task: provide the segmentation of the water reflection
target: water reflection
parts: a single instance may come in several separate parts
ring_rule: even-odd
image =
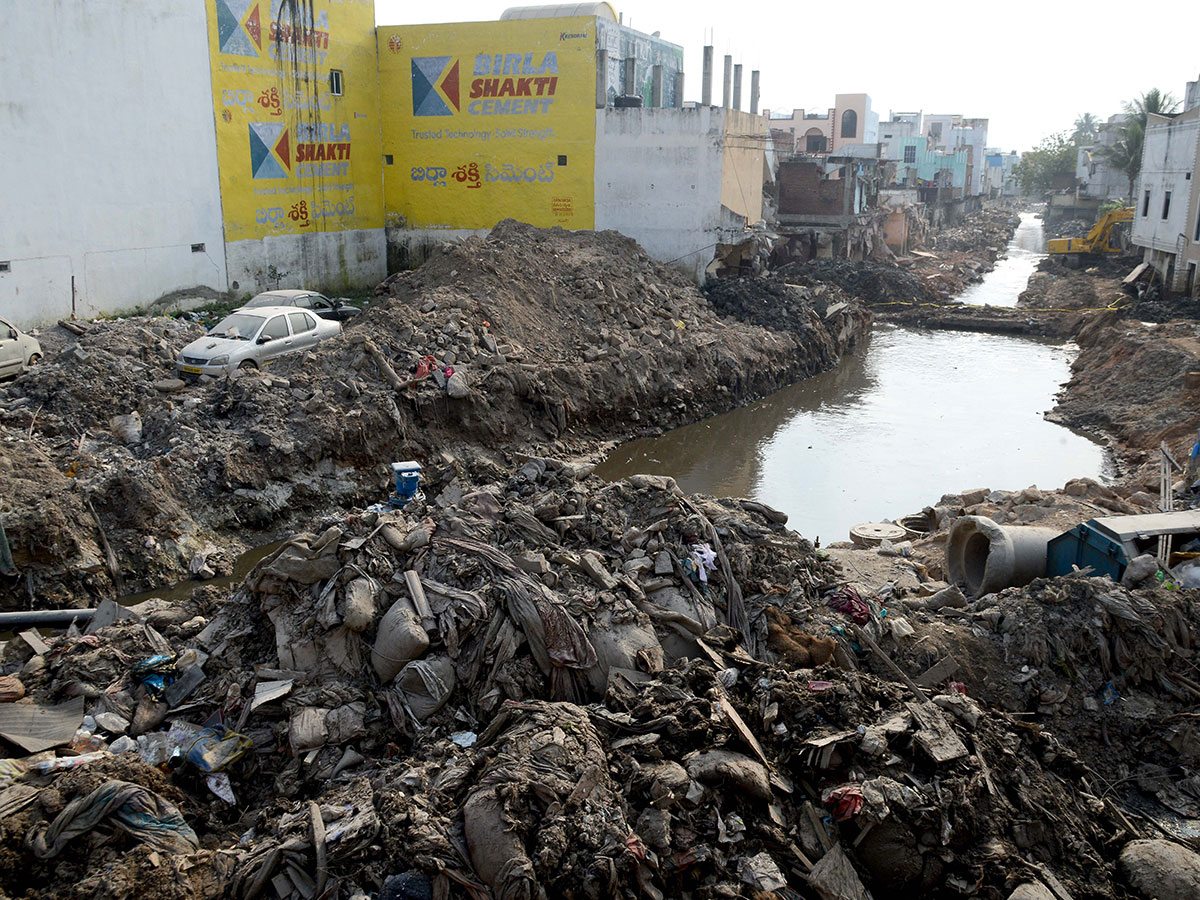
[[[1046,256],[1042,220],[1029,213],[1021,213],[1020,223],[1006,250],[1006,258],[999,260],[993,270],[985,276],[984,280],[967,288],[959,298],[965,304],[1004,307],[1013,307],[1039,262]]]
[[[943,494],[972,487],[1018,489],[1034,483],[1052,489],[1073,477],[1105,474],[1111,467],[1101,446],[1043,419],[1059,385],[1069,377],[1069,350],[1022,338],[958,332],[920,332],[878,325],[872,339],[834,371],[796,384],[754,404],[650,439],[631,442],[615,449],[597,473],[611,479],[638,473],[669,474],[687,491],[753,497],[788,512],[792,529],[828,541],[845,539],[851,524],[914,512]]]

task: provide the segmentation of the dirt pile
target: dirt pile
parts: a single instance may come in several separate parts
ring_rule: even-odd
[[[572,463],[532,457],[516,471],[447,456],[427,484],[429,497],[405,510],[318,521],[267,557],[229,597],[201,590],[186,604],[147,603],[130,619],[50,641],[11,640],[2,661],[27,697],[0,705],[1,730],[37,747],[5,711],[33,703],[54,709],[60,732],[31,756],[18,752],[0,767],[0,889],[12,897],[118,896],[135,886],[146,897],[350,896],[382,890],[389,895],[789,897],[829,900],[858,896],[1000,897],[1026,880],[1064,885],[1076,897],[1125,898],[1115,871],[1116,848],[1154,833],[1131,807],[1135,798],[1155,816],[1189,801],[1178,767],[1194,766],[1198,748],[1183,718],[1198,612],[1187,596],[1128,591],[1099,579],[1063,579],[984,598],[951,616],[897,592],[857,589],[772,509],[752,502],[683,496],[671,479],[646,476],[606,485]],[[1105,727],[1113,742],[1105,762],[1079,743]],[[967,666],[962,673],[920,674],[948,653]],[[1071,716],[1098,704],[1093,722]]]
[[[842,260],[814,260],[808,262],[791,264],[781,272],[786,277],[806,282],[825,282],[836,285],[845,292],[870,304],[881,304],[893,302],[915,302],[936,299],[937,293],[918,275],[896,264],[867,261],[853,262]]]
[[[805,308],[772,330],[722,318],[680,273],[649,258],[633,241],[613,233],[546,231],[506,221],[487,236],[444,247],[420,270],[392,278],[381,288],[391,295],[360,315],[345,334],[272,364],[269,371],[184,386],[174,379],[174,353],[199,331],[169,318],[98,322],[35,370],[0,388],[0,470],[19,474],[3,501],[3,522],[20,572],[33,574],[37,603],[80,602],[85,595],[111,594],[119,577],[129,588],[176,580],[207,545],[243,533],[242,545],[266,543],[283,526],[329,510],[362,505],[384,493],[393,459],[424,458],[441,447],[485,446],[512,451],[554,446],[558,452],[590,450],[598,439],[622,439],[650,427],[674,427],[732,407],[834,364],[870,323],[853,300],[824,318]],[[29,583],[0,581],[0,604],[12,608],[29,601]]]
[[[830,368],[841,356],[841,348],[852,347],[858,336],[868,332],[871,316],[856,298],[849,296],[836,285],[804,276],[794,277],[790,268],[767,276],[732,278],[713,282],[704,291],[717,314],[765,328],[809,334],[808,341],[815,347],[825,346],[823,357],[814,358],[813,363],[820,368]]]
[[[1019,223],[1019,219],[1011,212],[1006,210],[977,210],[967,215],[960,223],[931,231],[927,243],[928,249],[938,251],[976,252],[990,255],[992,259],[1002,253]]]
[[[1086,236],[1094,225],[1094,221],[1090,222],[1084,219],[1072,219],[1062,220],[1053,224],[1044,225],[1044,232],[1047,238],[1080,238]]]
[[[1072,365],[1072,377],[1049,418],[1072,427],[1091,430],[1114,439],[1125,457],[1134,462],[1151,457],[1156,465],[1159,442],[1166,440],[1179,460],[1184,461],[1190,451],[1200,413],[1200,399],[1187,374],[1195,369],[1200,343],[1195,323],[1184,321],[1162,324],[1129,321],[1110,311],[1094,317],[1077,335],[1080,352]]]
[[[780,270],[786,281],[807,284],[823,282],[835,285],[846,293],[884,311],[899,310],[905,306],[947,302],[991,269],[1015,230],[1016,221],[1009,212],[997,210],[985,210],[972,213],[959,225],[930,232],[926,250],[920,250],[893,263],[823,259],[790,263]]]

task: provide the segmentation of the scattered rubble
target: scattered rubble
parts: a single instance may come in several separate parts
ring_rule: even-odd
[[[910,591],[863,584],[756,502],[684,496],[669,477],[640,476],[610,485],[559,459],[535,458],[488,481],[466,461],[451,462],[408,510],[318,520],[267,556],[231,595],[201,591],[181,605],[151,601],[134,610],[141,617],[51,639],[41,652],[19,638],[5,646],[2,665],[23,683],[28,708],[68,707],[69,730],[47,748],[0,765],[0,888],[10,897],[118,896],[136,884],[145,897],[347,897],[390,890],[473,896],[790,896],[826,900],[857,896],[1006,897],[1021,884],[1052,884],[1072,897],[1126,898],[1117,850],[1192,817],[1190,796],[1168,769],[1196,765],[1200,740],[1185,714],[1200,694],[1190,677],[1199,611],[1189,597],[1156,587],[1133,592],[1100,578],[1065,578],[933,610],[931,578]]]
[[[1023,524],[1072,524],[1098,514],[1149,511],[1157,502],[1149,465],[1120,490],[1081,478],[1056,491],[962,491],[901,522],[911,539],[867,549],[816,548],[761,502],[687,495],[661,475],[604,483],[574,456],[597,439],[691,420],[830,365],[870,327],[860,296],[939,295],[987,259],[1001,219],[983,217],[909,268],[820,264],[712,286],[705,296],[619,235],[568,234],[503,222],[490,236],[441,249],[424,269],[391,279],[348,334],[262,374],[177,385],[171,362],[197,326],[168,319],[89,324],[43,366],[0,390],[5,535],[22,578],[2,580],[4,607],[83,602],[132,582],[231,573],[230,532],[271,537],[289,523],[303,529],[270,547],[232,590],[211,586],[128,609],[103,602],[85,630],[50,636],[28,630],[0,645],[0,893],[10,897],[291,898],[431,897],[932,898],[1124,900],[1194,896],[1200,829],[1197,633],[1200,611],[1192,591],[1145,576],[1122,585],[1083,573],[968,599],[940,570],[945,530],[964,514]],[[1117,433],[1130,451],[1190,440],[1195,414],[1184,376],[1198,348],[1192,324],[1142,325],[1110,313],[1073,320],[1082,352],[1060,416]],[[402,510],[363,509],[385,494],[386,461],[420,458],[424,493]]]
[[[178,386],[174,353],[199,333],[199,326],[168,318],[94,322],[54,353],[38,367],[0,389],[0,472],[13,475],[0,511],[18,570],[33,575],[33,583],[0,581],[0,608],[73,603],[182,579],[206,543],[228,547],[231,559],[313,515],[369,505],[384,492],[390,462],[455,447],[586,452],[598,442],[689,422],[755,398],[833,365],[870,326],[857,300],[798,307],[795,319],[768,329],[720,317],[685,275],[650,259],[633,241],[615,233],[565,232],[503,222],[489,236],[444,246],[420,270],[395,276],[380,287],[387,297],[356,318],[345,334],[275,363],[266,371]]]

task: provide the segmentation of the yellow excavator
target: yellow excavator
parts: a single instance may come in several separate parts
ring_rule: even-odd
[[[1100,218],[1085,237],[1052,239],[1048,241],[1047,249],[1050,256],[1061,256],[1065,264],[1078,266],[1086,255],[1117,254],[1125,251],[1117,226],[1133,219],[1135,210],[1133,206],[1111,208]]]

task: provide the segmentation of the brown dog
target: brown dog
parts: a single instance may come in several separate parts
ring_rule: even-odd
[[[764,609],[768,622],[767,647],[780,655],[785,663],[796,668],[808,668],[828,663],[832,658],[836,644],[832,638],[819,638],[796,629],[788,615],[777,607],[769,606]]]

